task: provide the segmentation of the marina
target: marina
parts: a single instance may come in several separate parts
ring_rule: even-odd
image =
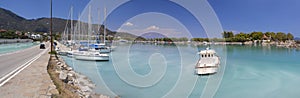
[[[295,13],[300,9],[300,1],[295,1],[250,0],[246,1],[234,0],[114,0],[83,0],[79,2],[71,0],[50,1],[24,0],[19,1],[9,0],[3,0],[0,6],[0,97],[7,98],[300,98],[300,76],[300,37],[299,28],[300,22],[299,13]]]
[[[248,98],[253,97],[260,98],[264,98],[266,93],[270,94],[266,97],[295,96],[300,96],[296,93],[297,87],[296,85],[300,78],[297,78],[300,63],[297,57],[300,56],[300,52],[294,49],[280,48],[272,46],[269,47],[265,46],[241,45],[228,45],[226,48],[221,45],[212,47],[221,58],[220,65],[217,73],[209,76],[199,76],[194,74],[195,65],[199,58],[197,51],[206,50],[207,46],[203,45],[198,46],[186,45],[182,45],[178,46],[170,45],[140,44],[127,45],[125,44],[119,44],[115,51],[110,54],[112,60],[105,62],[98,62],[82,61],[66,57],[63,57],[68,64],[77,71],[89,77],[96,85],[95,91],[106,95],[115,96],[119,95],[123,98],[141,97],[145,98],[149,98],[165,96],[165,92],[163,92],[159,89],[164,89],[164,91],[168,91],[174,86],[174,90],[169,94],[174,98],[180,98],[184,96],[188,96],[192,98],[197,98],[201,96],[212,96],[208,94],[215,93],[215,98],[221,98],[244,97]],[[137,81],[143,77],[147,77],[149,78],[142,78],[147,81],[155,80],[155,78],[148,77],[149,75],[159,76],[163,70],[156,69],[156,68],[165,69],[164,77],[159,82],[152,86],[141,88],[124,81],[124,80],[129,81],[124,77],[131,76],[136,76],[131,71],[140,75],[130,79]],[[220,78],[221,74],[224,74],[223,78],[221,82],[213,82],[209,79],[216,79]],[[206,89],[212,89],[218,87],[219,89],[211,91]],[[176,86],[175,84],[178,78],[180,80]],[[182,88],[185,87],[190,87],[195,86],[195,88]],[[129,47],[131,47],[128,55],[127,52]],[[289,84],[283,83],[286,79]],[[248,94],[254,94],[251,96],[245,96]],[[212,84],[204,87],[207,83]],[[206,91],[205,94],[198,93]],[[224,65],[226,59],[226,67]],[[166,61],[168,65],[164,65]],[[279,77],[271,77],[275,75]],[[273,85],[277,85],[274,87],[270,87]],[[290,88],[283,88],[287,86]],[[232,89],[229,92],[228,89]],[[161,54],[164,59],[160,56]]]

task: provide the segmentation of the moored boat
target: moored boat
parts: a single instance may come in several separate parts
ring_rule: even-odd
[[[108,61],[109,59],[109,55],[107,54],[102,54],[98,52],[84,51],[83,51],[73,54],[75,59],[80,60],[95,61]]]

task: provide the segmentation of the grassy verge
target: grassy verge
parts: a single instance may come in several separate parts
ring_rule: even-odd
[[[59,79],[59,73],[56,73],[55,70],[55,66],[57,66],[56,60],[58,59],[55,55],[51,55],[48,66],[47,67],[48,74],[49,74],[52,80],[56,86],[57,90],[58,90],[59,94],[52,95],[52,98],[79,98],[79,96],[75,93],[70,90],[73,90],[74,91],[78,89],[77,87],[64,83],[63,81]]]

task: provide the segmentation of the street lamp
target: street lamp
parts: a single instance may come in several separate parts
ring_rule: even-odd
[[[51,51],[50,52],[54,51],[53,50],[53,41],[52,28],[52,0],[50,0],[50,37],[51,47]]]

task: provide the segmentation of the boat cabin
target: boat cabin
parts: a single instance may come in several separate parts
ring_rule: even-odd
[[[214,57],[216,56],[216,52],[213,50],[205,49],[207,50],[203,50],[199,52],[201,58]]]

